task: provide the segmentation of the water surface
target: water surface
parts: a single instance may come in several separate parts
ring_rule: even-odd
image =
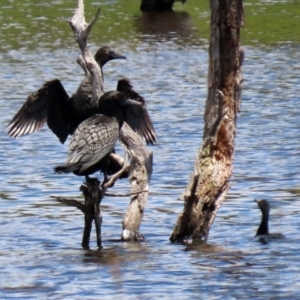
[[[184,203],[177,199],[183,191],[193,167],[194,159],[202,139],[203,115],[206,96],[207,56],[208,45],[203,28],[198,28],[194,14],[180,6],[174,16],[167,15],[167,25],[160,30],[157,25],[162,21],[161,15],[152,17],[149,27],[144,25],[147,18],[132,6],[125,10],[121,1],[106,1],[103,6],[102,16],[92,36],[91,46],[94,51],[104,43],[108,43],[127,56],[127,61],[112,61],[104,67],[106,90],[115,89],[118,78],[127,77],[148,102],[148,107],[159,137],[158,144],[149,148],[154,152],[154,168],[151,183],[151,192],[141,228],[148,241],[141,244],[117,242],[121,233],[121,222],[128,205],[128,198],[105,198],[102,203],[103,223],[103,251],[97,251],[94,234],[91,241],[92,251],[83,251],[80,246],[83,226],[82,214],[73,208],[57,204],[50,195],[57,195],[81,199],[79,188],[83,178],[72,175],[57,175],[52,172],[54,166],[65,161],[68,144],[62,146],[47,127],[38,132],[15,140],[6,135],[6,125],[31,92],[39,88],[48,79],[59,78],[69,94],[75,91],[83,76],[83,71],[74,63],[79,52],[66,21],[73,15],[74,1],[54,1],[49,4],[35,6],[33,1],[9,1],[1,7],[0,18],[6,26],[0,36],[0,108],[0,166],[0,210],[0,298],[7,299],[125,299],[216,299],[277,298],[294,299],[299,297],[299,213],[300,125],[298,109],[300,89],[300,45],[287,41],[271,46],[255,47],[249,44],[242,45],[245,51],[244,80],[241,111],[238,117],[235,158],[231,189],[212,227],[207,245],[188,247],[169,243],[169,237]],[[254,235],[261,219],[254,198],[267,198],[271,204],[270,231],[284,233],[288,239],[263,245],[255,240]],[[124,194],[131,188],[126,180],[120,180],[111,191]],[[90,17],[98,3],[94,2],[88,10]],[[196,15],[207,19],[208,11],[202,11]]]

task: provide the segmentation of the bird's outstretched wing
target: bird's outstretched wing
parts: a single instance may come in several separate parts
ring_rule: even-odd
[[[56,79],[45,82],[41,88],[28,96],[27,100],[9,123],[8,126],[8,134],[15,138],[40,130],[46,121],[49,127],[58,137],[62,143],[65,141],[69,133],[68,124],[68,119],[69,111],[68,107],[69,101],[69,97],[61,83],[58,79]]]
[[[146,102],[143,97],[133,90],[131,83],[126,79],[122,79],[118,81],[117,90],[118,91],[125,93],[132,99],[138,101],[144,105],[138,106],[134,105],[126,106],[125,119],[129,126],[142,137],[144,138],[147,144],[155,144],[157,136],[152,122],[146,107]]]
[[[59,139],[62,144],[66,141],[67,138],[70,133],[70,120],[72,113],[72,98],[69,97],[65,90],[60,81],[56,79],[54,83],[52,80],[51,92],[51,96],[49,96],[48,110],[47,121],[48,126],[52,131]]]

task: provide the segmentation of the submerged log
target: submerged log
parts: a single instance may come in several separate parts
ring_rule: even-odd
[[[205,111],[205,124],[202,144],[197,155],[194,169],[184,194],[184,211],[178,218],[177,223],[170,238],[170,242],[182,242],[189,243],[199,240],[207,240],[210,229],[220,207],[230,187],[229,181],[232,173],[232,168],[237,115],[239,111],[241,93],[243,52],[240,48],[240,29],[243,24],[244,14],[242,0],[210,0],[211,16],[211,33],[209,51],[208,94]]]

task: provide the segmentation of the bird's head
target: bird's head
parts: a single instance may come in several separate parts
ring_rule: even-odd
[[[132,99],[130,99],[129,95],[126,94],[122,92],[114,91],[110,91],[105,93],[100,97],[99,102],[99,108],[101,113],[112,115],[119,110],[123,111],[122,110],[123,107],[132,106],[140,106],[144,105],[140,102]]]
[[[261,210],[263,212],[269,212],[270,210],[270,205],[268,201],[264,199],[259,199],[261,200],[256,199],[255,201],[258,205],[258,206]]]
[[[128,79],[124,78],[118,81],[117,87],[117,91],[124,92],[122,93],[127,93],[131,92],[133,88],[131,83]]]
[[[119,53],[115,51],[108,46],[104,46],[104,47],[99,48],[94,57],[97,62],[100,66],[102,68],[108,61],[116,59],[126,59],[126,56],[122,55]]]

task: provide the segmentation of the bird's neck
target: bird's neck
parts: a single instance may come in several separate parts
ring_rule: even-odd
[[[264,214],[263,212],[262,217],[261,223],[257,231],[256,235],[262,235],[269,234],[268,223],[269,219],[269,215],[265,213]]]
[[[106,108],[102,108],[99,112],[107,116],[116,118],[116,119],[119,123],[119,129],[121,128],[124,122],[124,117],[122,111],[120,109],[116,108],[112,110],[111,108],[107,109]]]

